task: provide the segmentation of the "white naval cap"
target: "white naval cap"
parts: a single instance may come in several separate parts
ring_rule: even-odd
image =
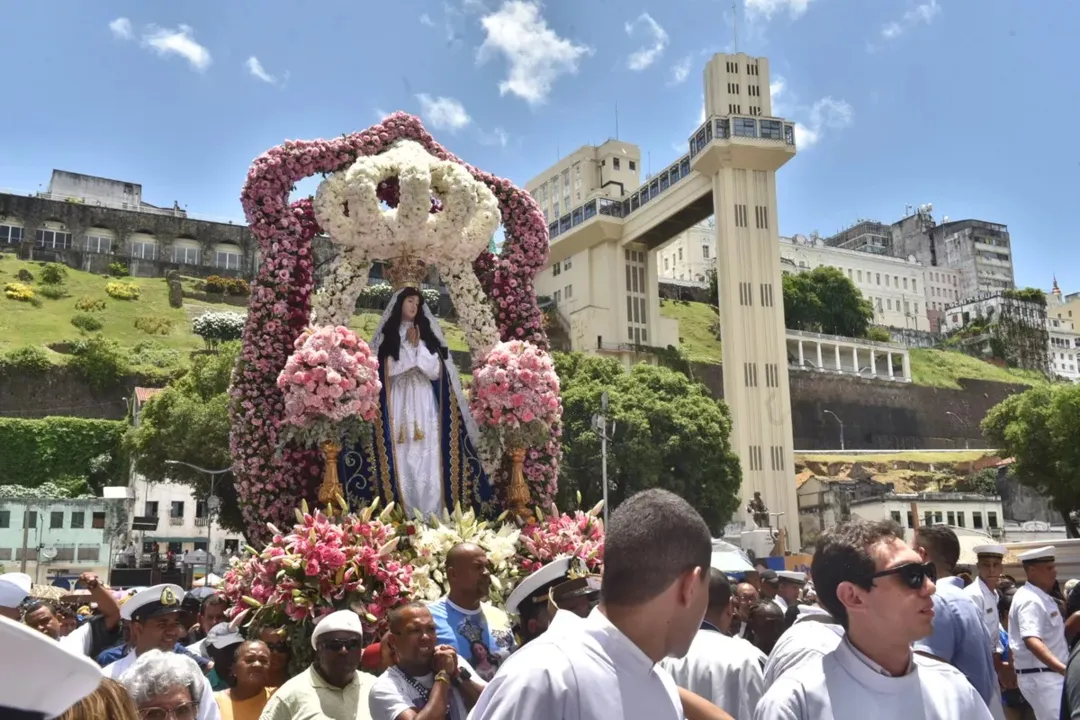
[[[129,598],[121,607],[121,618],[125,620],[144,620],[151,617],[162,614],[182,611],[182,600],[184,592],[180,586],[173,584],[161,584],[141,590]]]
[[[31,577],[27,574],[15,572],[0,574],[0,607],[11,608],[17,608],[29,594],[31,589]]]
[[[999,544],[984,544],[982,545],[974,546],[972,550],[976,556],[991,556],[1004,557],[1006,550],[1004,546]]]
[[[317,641],[319,637],[330,632],[345,631],[363,636],[363,626],[357,613],[351,610],[340,610],[324,616],[316,625],[311,638],[312,648],[317,649]]]
[[[805,584],[807,578],[806,573],[794,571],[779,571],[776,573],[779,580],[800,584]]]
[[[68,651],[53,639],[23,624],[0,617],[0,683],[0,717],[52,718],[63,713],[70,707],[96,690],[103,676],[100,668],[86,657]]]
[[[547,605],[550,587],[566,579],[570,571],[571,557],[565,556],[553,560],[540,568],[522,580],[515,588],[505,603],[505,611],[510,614],[519,614],[519,609],[522,604],[540,604]]]
[[[1037,548],[1018,554],[1018,559],[1024,564],[1047,561],[1051,561],[1056,559],[1056,550],[1054,546],[1044,546],[1046,547]]]

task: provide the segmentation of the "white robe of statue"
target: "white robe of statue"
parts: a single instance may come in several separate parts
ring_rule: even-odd
[[[410,516],[419,511],[426,517],[432,513],[441,514],[444,508],[439,429],[439,411],[431,383],[440,377],[441,359],[430,351],[422,341],[415,345],[407,339],[407,333],[414,326],[413,322],[402,320],[400,328],[400,347],[398,360],[387,358],[389,417],[391,423],[395,465],[400,484],[402,499]]]

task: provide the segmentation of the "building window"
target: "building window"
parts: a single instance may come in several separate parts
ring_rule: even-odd
[[[10,527],[10,511],[4,510],[0,512],[0,529],[6,529]]]
[[[105,512],[92,512],[92,529],[105,529]]]
[[[614,158],[613,159],[613,169],[616,170],[620,170],[620,158],[616,157]]]
[[[230,270],[240,270],[242,261],[242,255],[238,253],[227,251],[215,251],[215,267]]]
[[[569,300],[572,296],[572,283],[571,285],[567,285],[565,288],[565,298]]]
[[[200,265],[200,249],[196,247],[189,247],[177,246],[173,248],[173,262],[179,264]]]
[[[892,519],[894,523],[901,524],[901,515],[900,511],[891,511],[890,514]]]
[[[683,252],[682,248],[678,248],[678,260],[681,262],[683,259]]]
[[[879,287],[881,284],[881,277],[880,273],[876,273],[876,283]]]
[[[5,225],[0,225],[0,243],[5,244],[19,244],[22,242],[23,228]]]
[[[112,238],[93,235],[86,235],[84,249],[89,252],[108,254],[112,253]]]
[[[628,161],[629,170],[631,171],[635,171],[636,169],[636,162],[632,160]]]
[[[563,261],[563,270],[570,270],[572,266],[571,258],[569,257]]]
[[[935,511],[934,514],[935,524],[942,524],[943,520],[943,513],[940,511]]]
[[[771,120],[762,120],[760,123],[760,131],[761,137],[766,139],[783,140],[783,125],[781,121]]]
[[[144,515],[150,517],[157,517],[159,504],[157,501],[146,501],[144,507]]]
[[[914,527],[914,516],[912,512],[908,510],[907,515],[907,527],[912,528]]]
[[[206,501],[202,500],[196,500],[195,517],[197,519],[205,518],[208,516],[207,511],[208,510]]]
[[[664,259],[664,269],[667,270],[669,269],[669,264],[670,258],[666,257]]]
[[[24,512],[24,527],[37,528],[37,524],[38,520],[36,511]]]
[[[978,511],[972,511],[973,529],[983,529],[983,520],[982,513]]]
[[[171,501],[170,517],[175,518],[184,518],[184,501]]]
[[[81,529],[84,527],[85,519],[85,513],[81,511],[73,511],[71,515],[71,522],[70,527],[73,529]]]
[[[955,511],[947,511],[947,524],[950,526],[955,526]]]
[[[71,233],[67,232],[48,230],[38,230],[36,233],[36,239],[37,245],[44,248],[57,249],[69,249],[71,246]]]
[[[755,213],[756,225],[758,229],[768,229],[768,210],[766,206],[759,206],[761,205],[755,207]]]
[[[63,529],[64,512],[62,511],[52,511],[50,514],[50,529]]]
[[[158,243],[141,241],[130,242],[130,249],[129,253],[130,257],[139,259],[156,260],[158,255]]]
[[[710,255],[710,249],[708,245],[702,245],[702,257],[705,259],[709,259]]]
[[[957,527],[962,527],[960,528],[966,527],[965,518],[965,513],[962,511],[957,511]]]
[[[734,118],[733,129],[733,135],[739,137],[757,137],[757,121],[752,118],[741,118]]]
[[[554,277],[560,275],[562,270],[561,263],[555,263],[552,267],[552,276]]]
[[[556,290],[553,295],[553,299],[556,305],[561,301],[561,297],[562,291],[560,290]]]
[[[998,529],[998,525],[997,514],[995,511],[987,511],[987,522],[988,528],[993,529]]]

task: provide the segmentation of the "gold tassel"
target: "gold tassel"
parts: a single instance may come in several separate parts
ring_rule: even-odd
[[[424,439],[425,435],[423,431],[419,427],[418,423],[414,422],[414,435],[413,439],[416,441],[420,441]]]
[[[406,443],[406,435],[404,426],[401,426],[399,430],[398,443]]]

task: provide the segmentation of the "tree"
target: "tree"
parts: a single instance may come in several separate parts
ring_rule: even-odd
[[[1014,469],[1017,480],[1048,498],[1062,515],[1069,537],[1080,537],[1074,513],[1080,511],[1080,385],[1039,385],[1023,393],[1011,396],[992,408],[982,422],[982,429],[988,440],[1002,451],[1014,458]]]
[[[129,429],[124,445],[134,459],[136,471],[152,479],[169,479],[189,485],[198,499],[208,499],[211,479],[205,474],[186,467],[166,465],[165,460],[177,460],[210,469],[230,468],[232,461],[229,442],[228,390],[234,364],[240,348],[237,342],[222,344],[218,353],[195,356],[190,370],[170,383],[163,392],[149,400],[142,409],[138,426]],[[221,500],[218,521],[225,527],[239,532],[244,529],[231,473],[216,476],[215,493]]]
[[[789,329],[803,330],[847,337],[865,337],[875,316],[872,305],[845,274],[837,268],[821,266],[810,271],[784,275],[783,284],[785,323]]]
[[[731,420],[726,404],[711,397],[704,386],[690,381],[685,375],[661,366],[639,364],[627,372],[617,360],[573,353],[555,355],[563,402],[563,455],[560,465],[559,507],[570,508],[578,491],[586,507],[603,499],[600,438],[592,428],[592,416],[600,411],[602,392],[609,392],[608,419],[616,422],[616,431],[608,447],[609,500],[613,508],[633,493],[652,487],[662,487],[682,496],[697,508],[713,531],[719,533],[735,512],[741,477],[740,464],[729,443]]]

